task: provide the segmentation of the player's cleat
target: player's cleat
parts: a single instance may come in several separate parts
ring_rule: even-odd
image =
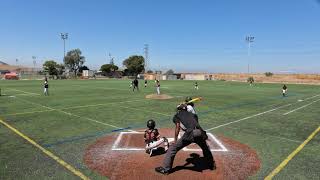
[[[170,173],[169,170],[167,170],[164,168],[160,166],[161,167],[157,167],[156,166],[155,171],[162,174],[167,175]]]
[[[215,170],[216,169],[216,165],[215,161],[210,161],[212,162],[208,162],[208,166],[210,170]]]

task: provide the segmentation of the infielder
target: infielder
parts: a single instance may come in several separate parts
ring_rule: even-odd
[[[146,80],[145,79],[144,87],[148,87],[147,86],[148,81]]]
[[[160,95],[160,84],[159,80],[156,80],[156,87],[157,95]]]
[[[283,85],[282,92],[283,97],[287,96],[286,95],[287,90],[287,86],[285,85]]]
[[[139,82],[136,77],[133,82],[133,92],[136,88],[139,92],[139,87],[138,86]]]
[[[47,79],[46,79],[44,83],[44,94],[45,96],[49,96],[48,87],[49,87]]]
[[[195,87],[194,86],[195,90],[198,90],[199,89],[198,84],[196,81],[194,85]]]
[[[177,112],[173,118],[173,122],[175,123],[175,133],[174,144],[170,146],[166,154],[163,162],[163,166],[155,168],[155,171],[162,174],[168,174],[172,171],[172,167],[174,159],[178,151],[192,143],[196,143],[202,150],[204,156],[207,161],[208,168],[212,170],[215,168],[215,162],[209,147],[206,142],[208,138],[206,132],[202,129],[192,113],[188,112],[185,104],[181,104],[177,106]],[[183,136],[179,140],[178,137],[179,133],[181,128],[184,132]]]
[[[147,121],[147,125],[148,129],[146,131],[145,129],[144,138],[146,146],[145,149],[146,149],[146,153],[149,153],[151,157],[152,156],[152,152],[163,144],[164,146],[165,151],[167,151],[169,146],[169,143],[167,138],[163,137],[160,138],[160,133],[159,135],[158,129],[155,128],[156,124],[154,120],[151,119]]]

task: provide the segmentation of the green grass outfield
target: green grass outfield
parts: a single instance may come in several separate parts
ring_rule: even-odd
[[[0,81],[2,92],[0,99],[0,118],[42,146],[92,179],[106,179],[86,167],[82,160],[84,149],[98,138],[106,135],[119,128],[127,128],[138,129],[145,128],[145,122],[150,118],[155,119],[158,127],[174,127],[171,118],[175,111],[175,107],[186,96],[201,96],[205,99],[197,107],[201,125],[214,134],[220,134],[248,145],[256,150],[262,163],[261,169],[250,179],[262,179],[270,173],[314,131],[320,124],[320,87],[311,85],[288,85],[288,97],[284,98],[281,95],[281,84],[256,84],[251,87],[244,83],[213,81],[199,81],[199,91],[193,90],[193,81],[161,81],[161,91],[175,98],[168,100],[156,100],[144,99],[145,95],[154,93],[154,82],[149,81],[149,87],[145,88],[140,80],[140,92],[132,92],[129,88],[129,80],[49,80],[49,97],[43,96],[43,81],[19,81]],[[0,179],[77,179],[79,178],[6,127],[0,123]],[[316,135],[314,139],[303,148],[274,179],[319,179],[320,175],[319,167],[320,157],[320,135]],[[283,114],[296,109],[298,109],[286,115]]]

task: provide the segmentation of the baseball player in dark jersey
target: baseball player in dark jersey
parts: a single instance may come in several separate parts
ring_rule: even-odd
[[[178,111],[173,118],[173,122],[174,122],[176,127],[175,132],[174,144],[170,146],[166,154],[163,162],[163,166],[155,168],[155,171],[162,174],[168,174],[171,172],[174,159],[178,151],[192,143],[196,143],[202,149],[204,157],[207,161],[208,168],[212,170],[215,168],[215,162],[209,147],[206,142],[208,137],[205,131],[202,129],[192,113],[187,111],[187,108],[185,104],[182,104],[177,107]],[[178,140],[178,135],[180,131],[181,128],[184,132],[183,136]]]
[[[197,81],[196,83],[195,81],[194,86],[195,90],[198,90],[199,89]]]
[[[164,146],[164,150],[167,151],[169,146],[169,144],[168,139],[164,137],[160,137],[160,135],[158,129],[155,128],[156,124],[154,120],[151,119],[147,121],[147,125],[148,129],[146,130],[145,131],[144,136],[144,140],[146,145],[145,150],[146,148],[146,153],[149,153],[151,157],[152,155],[153,150],[155,150],[163,144]]]
[[[49,87],[48,82],[49,81],[45,80],[44,85],[44,94],[45,96],[49,96],[48,87]]]
[[[133,92],[136,88],[139,92],[139,87],[138,86],[139,82],[136,77],[133,82]]]
[[[285,85],[283,85],[282,92],[283,97],[287,96],[286,95],[287,90],[287,86]]]

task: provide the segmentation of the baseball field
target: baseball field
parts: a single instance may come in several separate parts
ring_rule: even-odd
[[[140,81],[140,92],[133,92],[129,87],[130,80],[49,80],[49,96],[43,96],[43,81],[23,80],[20,81],[1,81],[0,112],[0,179],[131,179],[163,179],[173,177],[177,179],[186,178],[184,174],[193,179],[213,179],[217,177],[224,179],[263,179],[270,176],[276,179],[319,179],[320,175],[319,167],[320,157],[320,135],[318,134],[320,123],[320,87],[313,85],[288,85],[288,92],[287,97],[282,97],[281,90],[283,84],[255,84],[251,86],[245,83],[218,81],[199,81],[199,90],[195,90],[192,81],[161,81],[161,93],[174,97],[166,100],[146,99],[145,96],[155,92],[154,82],[150,80],[147,88],[143,88],[143,81]],[[172,121],[176,106],[187,96],[204,98],[195,104],[201,126],[214,137],[211,143],[217,167],[214,171],[191,168],[181,168],[167,176],[154,173],[154,168],[162,164],[163,155],[151,157],[139,149],[143,148],[138,136],[132,136],[146,128],[146,120],[154,119],[159,130],[172,139],[174,132],[174,125]],[[174,166],[182,166],[185,160],[182,156],[178,156]],[[186,154],[195,153],[191,151],[180,151]],[[202,152],[194,151],[201,156]],[[134,146],[136,150],[128,148]]]

